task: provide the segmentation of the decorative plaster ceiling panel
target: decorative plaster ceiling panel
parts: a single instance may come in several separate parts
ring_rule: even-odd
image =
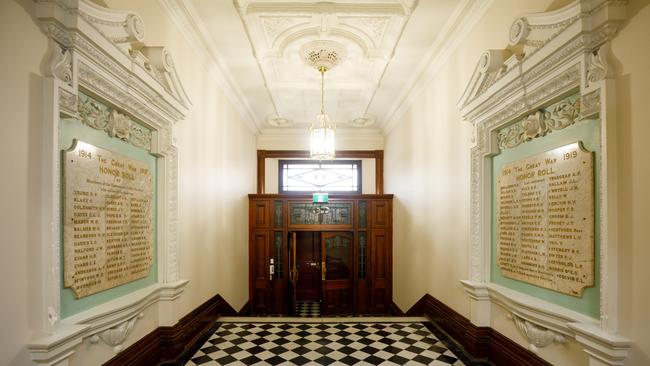
[[[300,48],[306,43],[321,39],[338,42],[345,47],[345,60],[325,74],[325,110],[336,123],[339,133],[353,133],[356,129],[375,134],[404,104],[408,104],[407,96],[414,82],[425,76],[426,66],[442,51],[439,45],[464,15],[459,10],[481,0],[344,0],[334,2],[265,0],[168,0],[187,10],[192,22],[193,31],[200,34],[206,46],[239,94],[240,103],[245,106],[261,134],[281,134],[289,129],[304,130],[315,118],[320,108],[320,74],[305,64],[300,55]]]
[[[366,115],[367,109],[380,82],[415,4],[412,0],[394,0],[319,2],[280,2],[272,0],[236,0],[235,5],[239,12],[268,90],[278,116],[290,120],[296,125],[309,125],[320,110],[320,74],[304,62],[299,51],[304,44],[317,40],[329,40],[337,42],[345,47],[346,55],[344,61],[325,74],[325,110],[339,126],[352,126],[351,122]]]

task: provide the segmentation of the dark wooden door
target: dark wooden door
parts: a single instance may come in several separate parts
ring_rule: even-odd
[[[322,294],[323,298],[321,308],[324,314],[328,315],[339,314],[348,314],[353,312],[353,295],[352,282],[354,266],[353,265],[353,235],[349,232],[321,232],[322,271],[321,275],[322,283]]]
[[[296,293],[297,301],[318,301],[322,298],[320,297],[321,285],[321,257],[320,232],[297,232],[297,261],[298,279],[296,289]]]

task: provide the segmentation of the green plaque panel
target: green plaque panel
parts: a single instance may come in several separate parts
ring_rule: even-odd
[[[600,144],[600,124],[598,119],[587,119],[578,121],[561,130],[556,130],[540,138],[539,137],[524,141],[518,144],[504,145],[500,153],[492,157],[492,177],[498,177],[504,167],[513,162],[578,141],[582,142],[585,149],[595,153],[594,168],[594,187],[599,187],[601,153]],[[600,299],[599,286],[600,259],[598,255],[595,256],[595,274],[593,286],[585,288],[580,298],[507,277],[498,265],[497,260],[497,187],[496,178],[492,185],[492,206],[493,212],[492,219],[491,278],[492,282],[509,288],[579,312],[596,318],[599,314]],[[594,215],[594,253],[600,253],[600,215]],[[594,212],[600,212],[599,189],[594,189]],[[578,97],[573,95],[567,99],[571,104]],[[552,110],[553,105],[545,110]]]
[[[154,198],[152,199],[154,216],[152,220],[153,227],[154,243],[157,243],[157,220],[156,215],[157,211],[156,172],[156,158],[143,148],[139,148],[129,141],[110,137],[105,131],[89,127],[77,119],[61,119],[59,133],[59,148],[63,150],[68,149],[76,138],[105,149],[111,150],[138,160],[148,165],[152,172],[154,192]],[[152,255],[153,263],[146,277],[78,299],[71,289],[63,287],[64,268],[62,267],[60,272],[61,280],[60,296],[61,318],[65,318],[151,285],[157,283],[157,245],[154,245]],[[61,241],[63,241],[63,230],[61,230]],[[61,258],[62,264],[64,259],[62,254]]]

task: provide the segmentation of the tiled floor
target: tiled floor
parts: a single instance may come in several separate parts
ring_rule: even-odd
[[[246,323],[242,322],[222,323],[204,345],[191,358],[187,365],[331,365],[466,365],[421,322],[330,322],[299,323]]]
[[[316,301],[298,301],[296,303],[295,316],[302,317],[320,317],[320,302]]]

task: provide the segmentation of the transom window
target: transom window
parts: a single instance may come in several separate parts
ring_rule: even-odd
[[[330,192],[338,193],[361,194],[361,160],[353,160],[317,161],[309,160],[279,160],[279,193],[286,193]]]

